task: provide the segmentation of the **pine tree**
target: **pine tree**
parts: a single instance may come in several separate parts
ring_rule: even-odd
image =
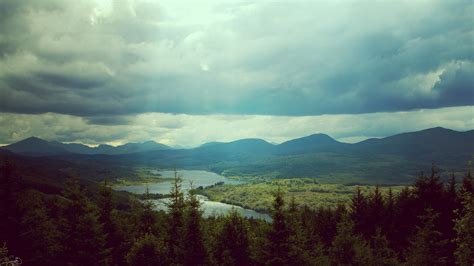
[[[401,254],[403,250],[408,244],[408,237],[415,233],[415,227],[418,223],[417,210],[415,210],[416,200],[411,189],[405,186],[398,195],[394,209],[393,224],[394,228],[393,230],[393,234],[391,234],[391,241],[393,245],[394,250],[399,254]]]
[[[146,186],[145,195],[145,199],[142,204],[142,205],[138,214],[139,215],[138,220],[139,220],[138,225],[138,232],[140,235],[151,234],[157,235],[158,233],[156,227],[156,217],[154,209],[154,205],[149,195],[149,189],[147,184]]]
[[[163,249],[158,238],[150,234],[145,234],[144,236],[135,241],[129,252],[126,257],[126,260],[129,265],[151,266],[158,265],[167,265],[165,261],[164,256]]]
[[[64,221],[62,225],[64,234],[63,246],[65,247],[63,261],[75,265],[103,265],[104,261],[104,257],[105,235],[103,234],[102,227],[99,221],[99,217],[97,207],[89,199],[85,197],[84,193],[80,187],[77,180],[73,178],[68,181],[63,195],[68,199],[63,206],[63,217]]]
[[[427,209],[424,215],[420,216],[421,225],[416,227],[417,228],[416,233],[412,238],[410,242],[410,247],[406,259],[408,265],[446,265],[446,257],[443,257],[444,246],[446,242],[441,240],[441,233],[435,229],[435,220],[438,218],[439,214],[435,214],[432,209]]]
[[[454,259],[453,254],[456,247],[453,240],[455,236],[454,225],[454,221],[456,217],[455,210],[458,210],[461,206],[458,196],[456,186],[456,178],[453,172],[450,178],[446,187],[445,188],[443,204],[443,211],[439,218],[439,227],[444,239],[448,240],[445,247],[445,253],[444,255],[447,259],[448,264],[454,264]]]
[[[473,193],[465,192],[463,198],[464,214],[456,220],[454,228],[456,232],[455,242],[456,244],[456,249],[454,253],[456,264],[461,265],[474,265],[474,198]]]
[[[267,264],[270,265],[287,265],[290,263],[289,258],[289,252],[290,248],[289,243],[290,232],[287,223],[287,218],[284,209],[284,202],[282,193],[280,189],[277,190],[273,204],[272,223],[272,227],[268,235],[269,246]]]
[[[20,232],[20,228],[19,226],[20,222],[18,210],[16,202],[22,186],[21,185],[20,178],[17,174],[17,168],[10,158],[2,156],[2,160],[0,163],[0,233],[0,243],[6,242],[12,252],[17,253],[17,251],[21,249],[21,246],[16,239]]]
[[[168,227],[167,244],[168,251],[167,252],[167,257],[170,264],[182,264],[184,256],[184,245],[183,241],[184,233],[184,211],[185,207],[184,196],[182,190],[181,191],[182,178],[178,175],[176,169],[174,172],[174,180],[173,185],[170,191],[170,201],[168,205],[169,215]]]
[[[201,228],[201,218],[202,212],[200,209],[200,203],[197,197],[196,193],[191,184],[191,188],[188,193],[188,196],[186,212],[186,223],[184,243],[185,243],[185,250],[186,254],[184,258],[184,264],[192,266],[193,265],[205,265],[207,260],[207,253],[203,243],[203,238]]]
[[[62,235],[58,228],[58,222],[51,218],[46,207],[46,203],[41,193],[35,190],[26,190],[18,199],[18,206],[21,217],[21,233],[17,240],[21,242],[22,250],[22,254],[16,254],[24,258],[24,263],[35,265],[43,264],[50,265],[56,265],[60,264],[60,256],[64,248],[61,243]]]
[[[216,257],[218,261],[219,265],[250,265],[249,239],[246,221],[235,209],[232,209],[225,218],[222,230],[218,236],[216,252]]]
[[[353,231],[354,231],[354,224],[350,218],[344,214],[341,220],[337,226],[337,234],[332,242],[332,246],[330,252],[330,257],[333,265],[366,265],[370,264],[371,258],[371,253],[369,245],[366,243],[360,235],[355,235]]]
[[[384,218],[385,209],[384,208],[384,201],[378,185],[377,184],[374,190],[374,191],[369,199],[368,208],[368,232],[367,232],[370,236],[374,234],[375,233],[375,229],[382,226]]]
[[[469,168],[467,173],[464,177],[462,183],[460,191],[461,193],[462,194],[466,192],[468,192],[472,194],[474,194],[474,183],[471,171],[471,168]]]
[[[386,205],[384,213],[384,222],[382,226],[382,230],[390,241],[393,241],[395,232],[395,210],[396,204],[394,195],[391,187],[390,186],[387,195]]]
[[[422,174],[420,176],[416,181],[415,184],[414,194],[417,198],[418,205],[417,208],[419,215],[421,215],[425,209],[430,208],[434,210],[435,212],[439,213],[443,212],[442,207],[443,196],[444,192],[443,185],[438,174],[438,168],[433,164],[431,171],[431,176],[426,176]]]
[[[368,219],[368,202],[366,198],[361,191],[360,187],[357,187],[355,192],[351,200],[350,211],[350,216],[355,225],[355,231],[365,236],[370,235],[370,225]]]
[[[104,254],[105,258],[104,261],[104,265],[113,265],[112,256],[115,247],[119,245],[116,233],[116,229],[114,224],[112,221],[112,213],[114,206],[112,196],[112,190],[108,184],[107,178],[105,179],[103,184],[99,187],[99,195],[97,204],[99,209],[99,222],[101,223],[105,237],[105,241]]]
[[[381,229],[377,228],[374,235],[371,240],[372,255],[371,264],[375,266],[390,265],[397,265],[399,264],[396,258],[396,254],[394,252],[390,247],[387,239],[382,233]]]

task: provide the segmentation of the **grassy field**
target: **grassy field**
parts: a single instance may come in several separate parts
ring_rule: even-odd
[[[160,174],[156,172],[154,168],[142,167],[134,167],[133,170],[135,175],[135,179],[121,178],[117,178],[114,183],[115,184],[112,185],[117,186],[140,185],[150,183],[158,183],[173,180],[173,178],[163,178]]]
[[[353,185],[318,183],[317,180],[309,178],[295,178],[291,179],[282,179],[270,180],[263,182],[238,185],[220,185],[200,190],[199,193],[208,197],[212,200],[236,205],[266,213],[271,207],[275,193],[279,188],[284,194],[285,202],[289,203],[293,196],[298,206],[306,205],[311,208],[326,207],[332,207],[341,203],[346,204],[350,199],[357,186]],[[367,185],[359,185],[366,195],[372,192],[375,186]],[[399,192],[404,186],[392,186],[392,191],[395,193]],[[388,190],[388,185],[380,188],[385,196]]]

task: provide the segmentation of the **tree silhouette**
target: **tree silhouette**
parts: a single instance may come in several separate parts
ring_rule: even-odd
[[[225,218],[222,230],[218,236],[216,251],[216,257],[220,265],[250,265],[249,240],[248,231],[246,221],[235,209],[231,209]]]
[[[168,223],[168,227],[167,246],[168,250],[167,257],[170,261],[168,261],[172,264],[181,264],[184,257],[184,246],[183,242],[184,230],[184,210],[185,208],[184,195],[181,189],[182,182],[182,178],[178,175],[176,169],[174,172],[174,181],[172,187],[170,191],[170,201],[168,204],[169,219]]]
[[[188,193],[187,207],[186,210],[186,223],[184,243],[185,252],[184,263],[186,265],[205,265],[207,260],[206,256],[207,256],[206,250],[203,243],[203,239],[201,229],[201,220],[202,212],[200,209],[200,203],[197,197],[196,193],[191,184],[191,188]]]
[[[446,265],[446,258],[442,256],[443,247],[446,243],[441,240],[441,233],[435,229],[434,221],[438,218],[439,214],[435,214],[432,209],[426,209],[426,210],[424,215],[420,216],[421,225],[417,227],[416,234],[412,237],[406,260],[408,265]]]
[[[279,188],[275,195],[273,206],[272,218],[273,220],[271,229],[268,234],[269,246],[267,264],[270,265],[287,265],[290,263],[289,258],[289,248],[290,250],[289,242],[290,232],[287,223],[287,218],[284,209],[284,201],[282,192]]]
[[[458,265],[474,265],[474,198],[473,193],[465,192],[463,198],[464,214],[456,220],[454,230],[455,228],[456,234],[455,241],[456,245],[456,249],[454,253],[455,258]]]

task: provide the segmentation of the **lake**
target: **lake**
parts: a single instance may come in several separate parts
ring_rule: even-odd
[[[182,187],[184,191],[189,190],[191,182],[195,188],[201,186],[203,187],[210,186],[223,181],[226,184],[242,184],[242,181],[232,180],[220,175],[211,172],[196,170],[180,170],[177,174],[183,178]],[[253,210],[243,208],[239,206],[218,202],[208,200],[206,197],[199,195],[199,198],[204,217],[224,215],[233,208],[242,215],[249,218],[262,219],[267,221],[271,221],[271,217],[267,214],[259,213]],[[148,184],[149,193],[169,194],[173,181],[170,180],[158,183]],[[129,186],[124,186],[116,187],[115,190],[127,191],[131,193],[142,194],[146,191],[146,185],[131,185]],[[166,204],[169,199],[159,199],[157,200],[153,200],[156,210],[167,210]],[[174,178],[174,171],[159,171],[157,170],[153,173],[159,173],[162,178]]]

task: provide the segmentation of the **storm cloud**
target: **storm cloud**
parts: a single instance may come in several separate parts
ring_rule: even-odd
[[[368,131],[364,118],[373,115],[380,121],[407,113],[419,118],[430,108],[431,119],[439,111],[445,118],[447,110],[452,110],[450,118],[456,125],[443,120],[439,123],[423,122],[409,128],[422,129],[421,125],[446,126],[466,130],[472,127],[474,96],[474,36],[473,21],[474,5],[472,1],[251,1],[244,0],[210,1],[85,0],[81,1],[40,0],[0,0],[0,113],[2,120],[0,143],[9,143],[34,134],[63,141],[78,141],[91,144],[153,139],[174,145],[197,145],[204,141],[225,140],[261,136],[276,142],[292,137],[323,131],[320,127],[298,125],[295,121],[306,122],[323,121],[348,129],[335,134],[336,138],[352,141],[374,136],[394,134],[403,131],[392,127],[388,130],[378,127]],[[286,134],[283,129],[274,131],[277,137],[259,132],[275,126],[284,126],[290,117],[296,132]],[[229,131],[224,135],[213,135],[194,120],[202,122],[209,118],[209,128],[222,127]],[[346,116],[365,125],[362,131],[340,122]],[[56,124],[47,135],[39,122],[52,123],[56,120],[65,124]],[[145,129],[144,125],[160,120],[158,128]],[[208,132],[206,136],[190,138],[184,130],[194,134]],[[238,121],[261,121],[247,124]],[[253,126],[254,130],[237,128]],[[327,116],[335,121],[321,120]]]
[[[204,2],[184,1],[61,1],[51,0],[29,1],[8,1],[1,1],[0,60],[0,111],[18,113],[42,113],[49,112],[101,118],[92,120],[110,122],[102,116],[136,114],[150,112],[197,114],[313,115],[363,113],[472,105],[474,101],[474,55],[472,17],[474,10],[472,1],[354,1],[289,1],[285,2],[249,1]]]

